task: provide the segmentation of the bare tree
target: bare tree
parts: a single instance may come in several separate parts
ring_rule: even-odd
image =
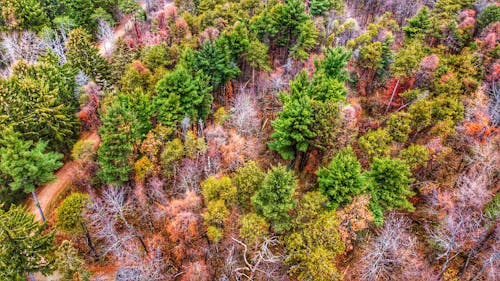
[[[256,102],[252,96],[248,93],[242,89],[235,99],[233,108],[231,110],[232,115],[231,120],[232,125],[235,126],[239,133],[244,136],[253,134],[259,130],[260,121],[258,117],[258,112]]]
[[[98,19],[98,39],[101,46],[101,53],[104,57],[109,58],[112,54],[115,48],[115,37],[112,28],[108,22],[102,19]]]
[[[363,257],[361,261],[361,279],[366,280],[433,280],[435,279],[425,262],[418,255],[416,238],[409,233],[410,221],[402,216],[392,214],[387,217],[384,227],[380,230],[380,234],[367,245],[363,253]]]
[[[235,275],[239,278],[244,278],[244,280],[278,280],[277,274],[279,270],[281,262],[283,261],[283,256],[274,254],[271,249],[279,243],[277,237],[269,237],[271,238],[264,237],[264,241],[260,245],[257,251],[250,252],[248,246],[243,242],[233,237],[232,240],[243,247],[243,256],[244,266],[236,267],[234,270]]]
[[[4,51],[1,59],[8,65],[11,66],[18,60],[23,60],[31,64],[35,63],[40,55],[43,53],[44,48],[41,41],[35,33],[30,31],[19,32],[5,33],[1,35],[2,40],[1,46]]]

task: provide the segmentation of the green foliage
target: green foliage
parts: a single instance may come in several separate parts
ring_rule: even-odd
[[[359,53],[359,58],[357,62],[361,67],[374,70],[378,69],[383,67],[383,61],[382,54],[383,56],[382,47],[382,42],[377,41],[365,45],[360,48]]]
[[[118,6],[119,10],[125,14],[130,14],[139,10],[142,9],[138,2],[137,2],[134,0],[119,0],[118,2]]]
[[[9,31],[18,30],[32,30],[36,32],[40,31],[49,24],[49,19],[45,11],[38,0],[4,0],[0,2],[0,30],[4,29]]]
[[[299,152],[307,152],[311,141],[315,136],[314,132],[310,129],[314,123],[314,118],[309,97],[305,91],[308,85],[307,76],[305,72],[301,72],[290,84],[290,96],[283,93],[280,94],[280,99],[284,104],[282,112],[278,113],[278,118],[272,124],[274,131],[272,135],[274,141],[268,144],[270,148],[278,152],[284,159],[288,160],[293,159],[297,156]]]
[[[387,156],[390,152],[391,149],[390,144],[392,140],[391,135],[384,129],[379,128],[379,129],[372,131],[368,132],[359,139],[359,145],[368,156],[372,159],[376,157],[383,156]]]
[[[324,13],[330,10],[334,10],[338,12],[342,12],[344,8],[344,1],[340,0],[312,0],[310,3],[310,11],[311,15],[316,16],[320,16],[326,14]]]
[[[90,204],[90,196],[86,194],[75,192],[66,197],[56,210],[57,228],[61,231],[65,233],[72,234],[82,234],[85,230],[85,221],[83,217],[83,213],[84,209],[89,202]]]
[[[375,217],[375,223],[378,225],[382,225],[384,219],[383,212],[395,209],[403,209],[412,211],[414,208],[407,198],[414,195],[410,188],[410,184],[413,180],[411,176],[410,168],[402,160],[385,158],[375,158],[368,173],[368,177],[370,180],[370,189],[371,197],[370,208]]]
[[[207,227],[207,235],[212,242],[217,243],[222,239],[223,235],[223,228],[224,222],[229,215],[229,211],[226,206],[223,200],[216,200],[208,202],[206,211],[203,214],[204,222]]]
[[[164,149],[161,155],[162,166],[165,174],[169,177],[175,175],[175,163],[182,159],[184,155],[184,147],[182,143],[181,139],[177,138],[171,141],[165,142]]]
[[[72,241],[64,240],[58,248],[55,253],[55,265],[59,273],[63,275],[60,281],[73,280],[75,276],[78,276],[78,279],[82,281],[90,281],[90,273],[85,267],[85,263],[83,259],[79,256],[77,248],[76,250],[71,242]]]
[[[260,187],[264,178],[265,174],[259,166],[255,161],[249,161],[242,166],[237,169],[233,178],[233,182],[237,189],[237,197],[239,206],[248,211],[251,207],[251,199],[254,194]]]
[[[406,142],[411,131],[411,120],[409,114],[402,112],[398,112],[391,115],[387,121],[386,125],[386,129],[390,136],[393,140],[402,143]]]
[[[430,11],[427,6],[423,6],[415,16],[407,20],[407,26],[403,27],[405,34],[408,39],[424,39],[429,31],[432,24],[430,18]]]
[[[82,161],[89,160],[94,156],[94,152],[93,148],[95,145],[95,141],[91,140],[87,140],[81,139],[80,140],[76,142],[72,149],[71,156],[73,160]]]
[[[392,72],[398,77],[411,77],[418,68],[422,59],[425,55],[425,50],[422,42],[418,40],[413,40],[407,42],[401,50],[395,55],[395,59],[392,65]]]
[[[235,62],[231,60],[231,54],[225,46],[220,46],[224,44],[217,41],[214,45],[206,41],[200,50],[194,52],[194,68],[202,72],[210,77],[210,85],[215,89],[223,85],[229,80],[237,77],[241,73]]]
[[[0,140],[0,173],[8,176],[8,184],[12,190],[21,190],[26,193],[34,192],[35,188],[48,182],[56,178],[52,173],[57,169],[62,166],[62,154],[51,152],[46,152],[47,142],[41,141],[35,144],[31,141],[22,140],[19,133],[16,133],[11,129],[2,132],[2,137]]]
[[[255,39],[250,42],[247,53],[245,59],[249,64],[253,68],[261,70],[270,71],[271,69],[269,64],[268,51],[268,46],[259,41],[260,40]]]
[[[141,60],[148,69],[154,70],[160,67],[168,68],[174,64],[176,59],[171,52],[171,51],[166,43],[160,43],[162,44],[152,45],[148,46],[142,50]]]
[[[103,108],[102,117],[102,126],[98,129],[102,139],[98,152],[98,162],[101,168],[98,173],[102,181],[109,184],[114,184],[118,185],[128,181],[132,168],[134,145],[138,139],[138,135],[137,131],[140,127],[136,113],[132,111],[119,99],[114,98]]]
[[[485,206],[484,212],[486,216],[486,217],[492,221],[496,221],[500,216],[500,194],[496,194],[490,202]]]
[[[500,6],[496,4],[492,4],[492,5],[487,6],[479,15],[477,19],[478,25],[478,27],[480,30],[488,26],[489,24],[500,21]]]
[[[235,62],[239,61],[242,55],[248,52],[250,44],[249,36],[248,35],[248,31],[244,23],[237,22],[231,31],[227,33],[222,34],[219,39],[216,40],[215,43],[217,47],[226,51],[229,57],[230,61]]]
[[[412,104],[407,111],[410,115],[411,123],[412,128],[418,131],[422,130],[427,127],[431,125],[432,121],[432,114],[433,104],[429,101],[425,99],[421,99]]]
[[[36,141],[43,140],[48,141],[49,149],[64,152],[68,151],[75,139],[78,126],[74,113],[78,104],[74,96],[75,83],[74,78],[75,72],[67,66],[59,66],[57,59],[53,56],[45,56],[38,63],[31,66],[20,61],[13,70],[12,76],[7,80],[0,79],[0,131],[4,131],[9,127],[13,127],[15,131],[21,133],[24,139]]]
[[[250,213],[241,217],[239,221],[239,225],[240,229],[239,232],[239,236],[251,247],[256,247],[263,242],[263,238],[269,234],[269,225],[264,218],[255,213]]]
[[[257,212],[268,219],[276,232],[282,232],[290,228],[290,222],[289,211],[296,207],[295,192],[297,188],[297,183],[292,171],[287,171],[286,167],[280,166],[272,167],[270,171],[268,171],[259,190],[258,189],[252,199],[252,203]]]
[[[193,159],[197,158],[200,154],[204,153],[207,149],[207,145],[203,137],[197,137],[195,133],[191,131],[190,131],[186,134],[184,142],[184,148],[186,157]]]
[[[311,104],[314,115],[314,122],[313,131],[316,136],[313,142],[313,146],[322,150],[323,151],[334,151],[342,148],[344,145],[339,138],[343,130],[342,117],[338,103],[334,101],[318,102],[320,101],[312,101]]]
[[[156,87],[156,91],[157,95],[153,96],[153,102],[158,120],[161,124],[168,126],[172,126],[181,120],[184,116],[188,116],[192,120],[205,119],[206,115],[211,111],[211,106],[213,98],[210,93],[212,88],[208,84],[208,77],[201,72],[194,72],[179,63],[174,70],[159,81]]]
[[[329,200],[328,205],[330,209],[336,209],[336,208],[350,203],[354,197],[360,194],[364,191],[365,187],[361,173],[361,165],[351,147],[347,147],[338,153],[331,161],[327,167],[322,167],[315,173],[318,177],[318,184],[322,194],[328,197]]]
[[[285,237],[285,246],[288,254],[285,261],[290,267],[289,272],[300,280],[338,280],[342,279],[342,275],[338,270],[336,266],[336,257],[344,252],[345,246],[338,231],[340,224],[334,211],[325,212],[321,209],[317,199],[320,194],[313,192],[305,195],[300,204],[298,212],[309,215],[302,215],[302,219],[294,226],[294,232]]]
[[[50,274],[53,270],[53,264],[54,260],[52,256],[54,233],[45,231],[45,225],[35,221],[34,215],[30,214],[26,209],[20,206],[13,206],[7,211],[0,209],[0,280],[22,281],[26,280],[26,274],[35,273],[39,272],[45,275]]]
[[[325,56],[325,58],[319,61],[317,60],[315,61],[315,65],[318,71],[323,70],[328,77],[335,79],[341,82],[347,81],[349,77],[348,73],[346,69],[347,64],[351,57],[351,53],[347,50],[341,47],[336,47],[334,48],[325,48],[322,50]]]
[[[105,88],[110,86],[111,74],[109,66],[106,60],[100,55],[97,47],[92,42],[92,37],[84,28],[78,28],[70,31],[66,44],[66,54],[69,62],[76,68],[80,69],[96,82],[100,86]]]
[[[292,57],[297,59],[304,60],[309,57],[309,53],[318,43],[319,32],[318,31],[312,20],[306,20],[298,26],[297,32],[298,34],[294,45],[290,49],[290,53]]]
[[[317,219],[320,215],[326,211],[329,203],[328,197],[324,195],[319,191],[311,191],[306,193],[300,198],[299,205],[297,209],[293,223],[294,223],[294,228],[300,228],[304,224],[311,221]]]
[[[413,144],[411,145],[400,152],[400,157],[411,169],[415,169],[419,167],[425,166],[430,156],[427,147],[420,145]]]
[[[465,111],[463,103],[459,99],[452,97],[448,97],[442,96],[433,100],[433,109],[432,113],[433,119],[438,120],[452,120],[456,124],[464,118],[464,111]]]
[[[330,101],[342,101],[346,99],[347,92],[342,82],[334,78],[329,77],[326,70],[320,69],[314,73],[310,86],[310,97],[315,100],[323,102]]]
[[[230,178],[225,176],[218,178],[211,176],[204,180],[201,184],[202,193],[204,197],[206,203],[216,200],[223,200],[225,204],[229,206],[235,201],[237,192],[235,187],[234,187]]]

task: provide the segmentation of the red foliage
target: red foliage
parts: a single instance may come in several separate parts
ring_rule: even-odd
[[[87,102],[78,113],[78,116],[82,124],[83,129],[89,130],[98,127],[101,123],[98,112],[100,91],[99,87],[95,83],[91,82],[84,86],[84,92],[88,95],[88,100]]]
[[[149,70],[149,69],[144,66],[141,61],[137,60],[136,59],[133,63],[132,61],[132,67],[137,70],[140,74],[144,74],[150,71]]]

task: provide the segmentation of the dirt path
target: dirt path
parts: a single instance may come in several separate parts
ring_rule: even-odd
[[[71,184],[74,178],[78,171],[78,164],[74,161],[70,161],[65,163],[62,168],[58,170],[55,174],[56,178],[55,180],[43,186],[38,188],[36,191],[40,204],[40,205],[46,216],[48,211],[52,210],[54,206],[51,205],[52,201]],[[99,145],[100,141],[100,137],[96,130],[82,137],[83,140],[89,140],[94,141],[94,145],[93,150],[96,151]],[[32,199],[30,198],[27,203],[28,208],[31,213],[35,214],[36,220],[41,220],[40,215]]]

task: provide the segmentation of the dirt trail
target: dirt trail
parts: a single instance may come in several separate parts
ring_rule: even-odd
[[[77,162],[73,161],[69,161],[64,164],[62,168],[58,170],[55,174],[56,178],[55,180],[43,186],[39,187],[36,191],[41,207],[45,214],[53,208],[51,205],[52,201],[57,198],[58,194],[65,190],[73,180],[78,171],[79,166]],[[100,141],[100,137],[96,130],[82,137],[81,139],[94,141],[94,145],[93,150],[96,151],[99,145]],[[35,214],[36,220],[42,220],[33,200],[30,198],[27,203],[28,208],[31,213]]]

